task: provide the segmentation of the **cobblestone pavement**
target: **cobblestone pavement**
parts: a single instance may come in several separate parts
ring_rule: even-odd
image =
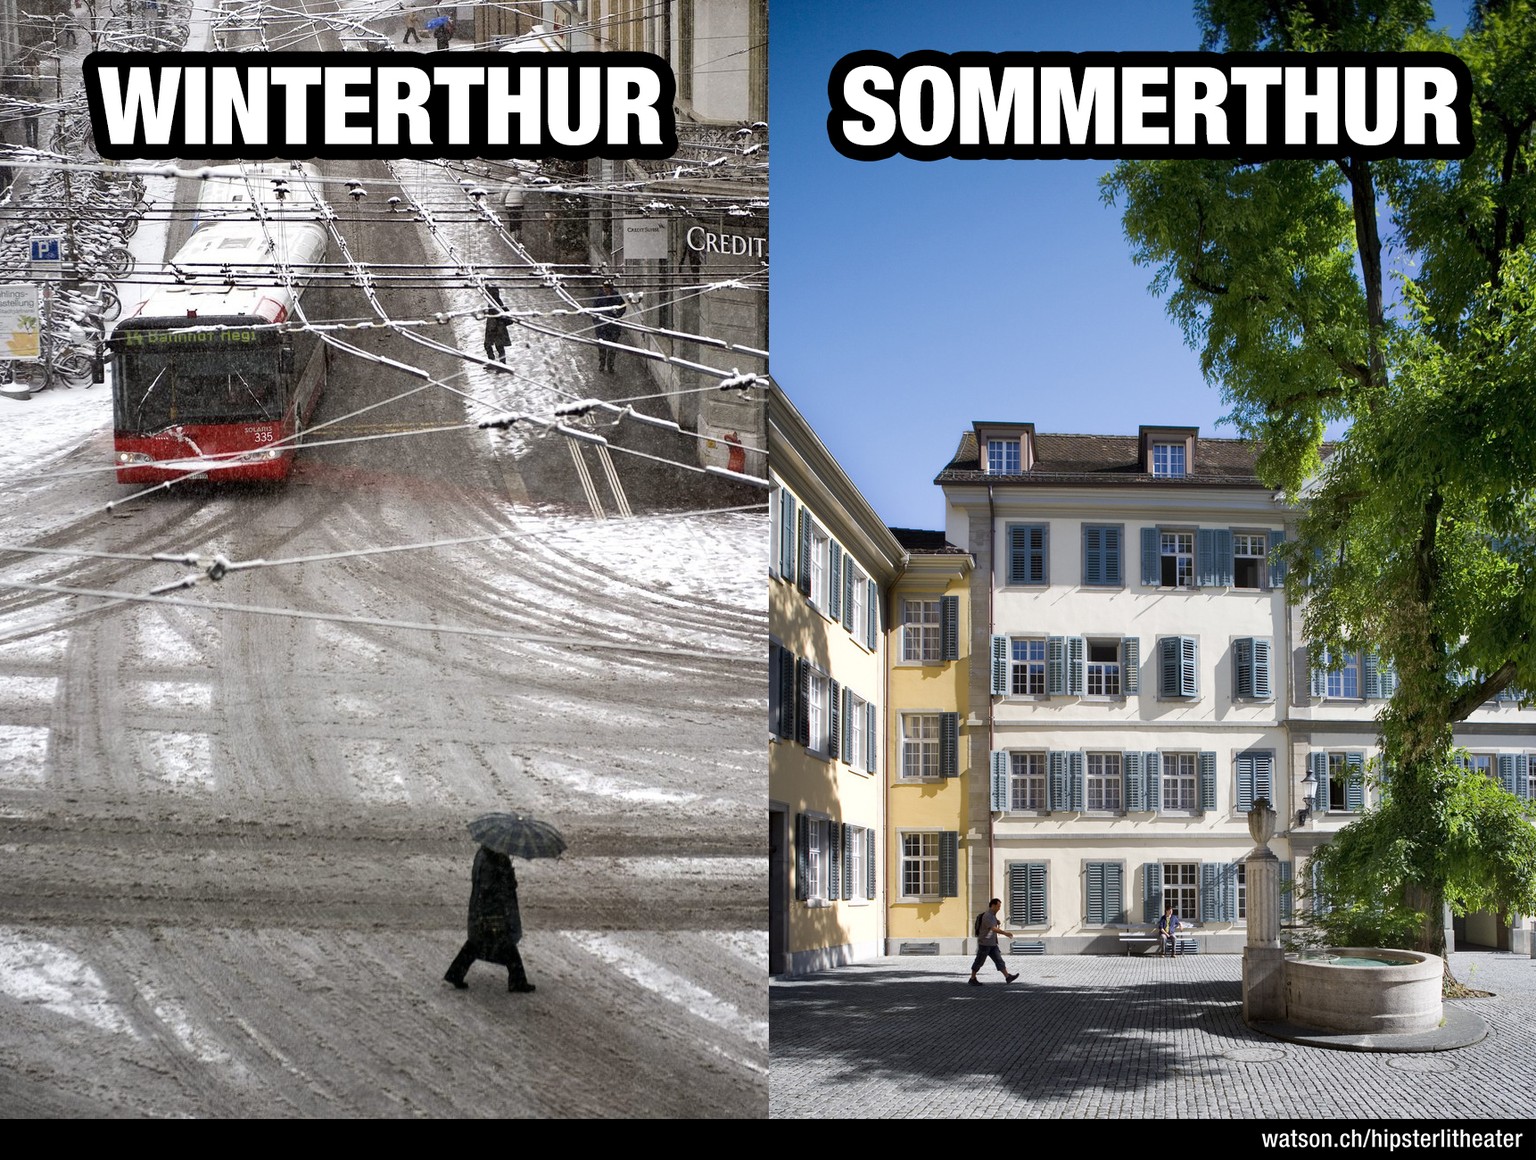
[[[1246,1028],[1241,1016],[1241,956],[1217,955],[1179,957],[1061,956],[1009,958],[1020,979],[1007,986],[989,963],[981,976],[986,987],[967,986],[969,957],[886,958],[795,979],[773,981],[770,991],[771,1053],[770,1109],[773,1117],[956,1117],[1233,1119],[1530,1119],[1536,1096],[1536,960],[1497,952],[1456,952],[1450,958],[1456,978],[1495,997],[1454,1002],[1488,1021],[1489,1035],[1472,1046],[1453,1051],[1420,1054],[1340,1052],[1275,1040]]]

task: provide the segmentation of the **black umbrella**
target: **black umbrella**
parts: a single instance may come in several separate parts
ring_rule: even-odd
[[[469,822],[467,828],[474,839],[491,850],[513,857],[528,859],[544,857],[558,857],[566,848],[566,841],[553,826],[518,813],[488,813]]]

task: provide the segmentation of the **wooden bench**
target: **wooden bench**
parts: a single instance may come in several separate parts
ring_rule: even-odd
[[[1156,933],[1148,934],[1136,932],[1121,932],[1118,937],[1120,944],[1126,948],[1126,955],[1130,956],[1132,947],[1141,944],[1155,944],[1159,941]]]

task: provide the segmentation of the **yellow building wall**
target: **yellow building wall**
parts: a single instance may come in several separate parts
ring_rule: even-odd
[[[972,856],[967,838],[967,806],[971,777],[965,720],[970,630],[969,583],[964,575],[940,577],[913,567],[892,593],[892,626],[887,635],[890,710],[886,726],[889,761],[888,871],[889,875],[887,940],[925,940],[970,938],[972,919],[986,902],[969,899],[967,863]],[[958,898],[902,901],[900,833],[906,829],[946,830],[959,832]],[[901,712],[916,710],[960,713],[961,724],[957,777],[933,781],[902,782]],[[960,659],[936,665],[902,663],[902,600],[908,596],[930,599],[943,595],[960,597]]]

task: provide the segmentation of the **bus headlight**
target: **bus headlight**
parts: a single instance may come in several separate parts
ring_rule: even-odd
[[[147,453],[123,451],[118,453],[117,460],[119,466],[149,464],[154,462],[153,457]]]

